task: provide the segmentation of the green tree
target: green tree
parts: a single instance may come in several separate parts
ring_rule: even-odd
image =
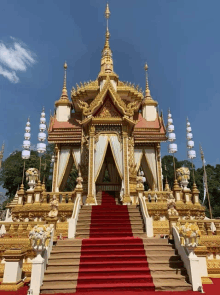
[[[6,200],[4,205],[12,200],[18,188],[22,182],[23,173],[24,161],[21,156],[21,151],[14,151],[11,155],[2,162],[2,167],[0,171],[0,184],[6,191],[7,200]],[[45,180],[46,190],[50,191],[52,182],[49,179],[49,174],[51,157],[53,153],[53,145],[48,145],[47,151],[41,158],[41,181]],[[30,168],[35,168],[39,169],[40,165],[40,159],[39,155],[37,151],[31,151],[31,157],[27,160],[25,160],[25,171]],[[24,185],[25,189],[29,188],[26,182],[26,177],[24,177]]]
[[[220,217],[220,166],[219,164],[215,167],[210,165],[206,165],[207,179],[209,193],[212,212],[214,218]],[[162,170],[164,178],[164,184],[165,186],[166,177],[171,188],[173,187],[174,177],[173,156],[167,155],[162,158]],[[201,194],[199,196],[202,204],[204,194],[203,177],[203,167],[195,170],[195,180],[197,187]],[[192,164],[189,160],[179,161],[174,157],[176,169],[183,166],[189,168],[191,177],[190,178],[188,187],[192,189],[193,182],[193,178]],[[204,204],[206,208],[206,216],[210,218],[208,199],[206,193],[206,198]],[[194,165],[193,169],[195,169]]]

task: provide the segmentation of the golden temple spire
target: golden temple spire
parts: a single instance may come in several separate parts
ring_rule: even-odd
[[[71,105],[71,102],[69,101],[68,94],[66,86],[67,68],[67,64],[65,61],[64,66],[64,79],[62,91],[61,96],[59,100],[55,102],[56,108],[59,105]]]
[[[64,80],[62,92],[61,98],[68,97],[66,85],[66,76],[67,64],[65,61],[64,66]]]
[[[151,96],[149,86],[148,71],[148,66],[146,62],[144,68],[145,69],[146,77],[145,95],[143,102],[145,104],[149,105],[153,105],[157,106],[159,104],[156,101],[155,102]]]
[[[145,94],[145,98],[148,99],[152,99],[150,92],[149,86],[148,73],[148,66],[146,62],[144,67],[146,74],[146,81]]]
[[[107,3],[105,12],[105,16],[107,20],[107,24],[105,38],[105,43],[104,47],[102,51],[101,66],[101,73],[112,73],[113,71],[113,67],[112,52],[110,48],[109,42],[110,36],[109,30],[108,27],[108,20],[110,16],[110,12],[108,3]]]

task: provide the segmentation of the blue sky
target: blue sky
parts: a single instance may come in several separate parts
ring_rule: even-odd
[[[169,106],[173,115],[178,147],[177,159],[182,160],[186,159],[186,117],[188,116],[192,127],[197,155],[195,163],[198,168],[202,165],[199,153],[199,143],[201,141],[207,163],[214,165],[220,162],[219,150],[220,140],[218,125],[220,102],[219,76],[220,60],[220,40],[219,36],[220,20],[219,15],[220,1],[190,0],[109,0],[111,15],[109,22],[109,29],[111,34],[110,45],[113,52],[114,69],[122,81],[128,81],[139,85],[144,89],[145,81],[144,63],[147,61],[149,68],[149,81],[152,97],[159,102],[159,109],[163,110],[165,123],[167,119],[167,113]],[[32,131],[31,143],[37,145],[37,138],[40,113],[44,105],[48,121],[50,111],[54,111],[54,102],[60,97],[63,81],[63,66],[65,59],[68,65],[67,76],[67,83],[69,95],[72,87],[77,83],[96,79],[100,69],[100,59],[103,46],[106,23],[104,16],[106,1],[100,0],[90,0],[74,1],[66,0],[28,1],[24,0],[16,1],[1,0],[0,21],[0,99],[1,103],[0,114],[0,144],[5,141],[5,158],[16,149],[21,149],[25,125],[28,116],[30,116]],[[162,156],[167,153],[167,145],[165,142],[162,146]]]

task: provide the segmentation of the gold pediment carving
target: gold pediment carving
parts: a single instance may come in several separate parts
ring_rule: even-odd
[[[134,115],[134,111],[136,111],[139,107],[139,102],[135,101],[131,102],[126,105],[126,104],[121,98],[115,90],[110,80],[109,76],[108,75],[105,83],[102,89],[92,102],[89,104],[86,102],[82,100],[78,100],[78,105],[81,110],[82,108],[83,115],[88,116],[94,114],[94,112],[98,110],[98,108],[102,105],[105,98],[107,94],[108,91],[109,93],[113,103],[119,110],[122,114],[130,117]]]
[[[111,98],[107,98],[105,102],[104,103],[104,104],[95,116],[95,117],[104,118],[120,118],[121,116],[120,114],[116,109],[112,103],[110,99]]]

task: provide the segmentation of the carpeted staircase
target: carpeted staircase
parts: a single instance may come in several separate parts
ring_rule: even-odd
[[[51,254],[48,267],[45,273],[44,282],[40,292],[45,293],[76,293],[115,291],[113,292],[128,291],[176,290],[174,291],[192,290],[191,285],[185,282],[186,271],[180,258],[176,253],[172,245],[168,243],[167,239],[146,238],[142,219],[138,208],[134,206],[126,206],[116,205],[114,197],[107,193],[102,193],[101,205],[95,206],[85,206],[81,209],[77,225],[76,234],[76,239],[68,240],[58,241]]]

